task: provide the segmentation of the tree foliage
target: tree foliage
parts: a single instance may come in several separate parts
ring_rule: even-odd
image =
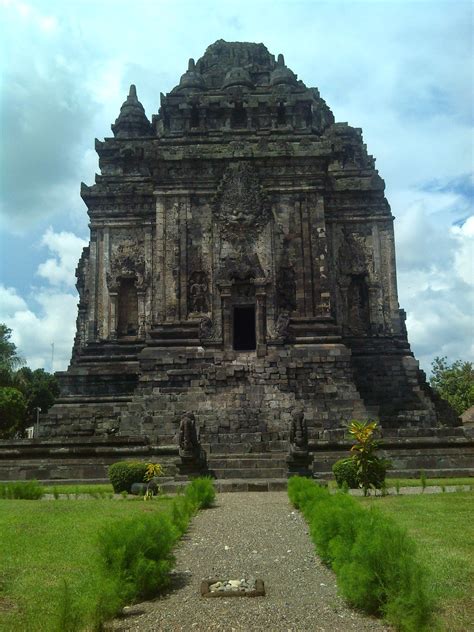
[[[455,410],[459,415],[469,408],[474,405],[474,368],[472,363],[458,360],[449,365],[446,357],[436,357],[432,363],[432,374],[430,380],[430,384],[440,397],[447,401]]]
[[[42,369],[33,370],[26,366],[21,366],[25,363],[18,354],[16,346],[10,339],[12,330],[0,322],[0,438],[10,438],[16,434],[23,435],[27,426],[35,424],[37,407],[43,413],[47,412],[59,394],[59,386],[56,377]]]
[[[0,372],[1,374],[13,372],[16,369],[23,364],[23,360],[17,353],[16,345],[10,340],[12,332],[4,323],[0,323]]]
[[[0,389],[0,438],[10,438],[18,431],[24,420],[27,408],[25,399],[22,393],[18,390],[9,386],[2,386]]]

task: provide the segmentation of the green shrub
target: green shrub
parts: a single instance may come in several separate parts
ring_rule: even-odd
[[[289,479],[288,490],[289,497],[293,505],[302,512],[306,519],[307,519],[306,511],[308,511],[312,501],[321,498],[325,498],[329,493],[328,489],[320,486],[312,482],[310,479],[298,476],[294,476]]]
[[[154,596],[169,583],[169,573],[173,562],[172,549],[179,535],[178,529],[174,526],[167,515],[160,513],[156,515],[145,515],[110,524],[99,533],[99,550],[103,565],[105,574],[112,582],[114,586],[114,591],[122,605],[128,602],[133,602],[138,599],[144,599]]]
[[[340,493],[332,495],[309,480],[295,477],[290,479],[288,486],[289,497],[293,504],[301,510],[309,524],[310,533],[319,555],[335,571],[341,593],[352,605],[371,614],[381,615],[402,632],[421,632],[429,629],[432,618],[433,604],[427,588],[426,572],[417,559],[415,544],[395,522],[374,509],[366,510],[354,498]]]
[[[44,494],[44,489],[35,479],[30,481],[20,481],[0,484],[0,498],[7,499],[19,499],[34,500],[41,499]]]
[[[80,610],[73,598],[69,584],[67,580],[63,580],[62,590],[59,593],[59,607],[57,629],[63,632],[79,632],[82,626],[81,615]]]
[[[208,508],[213,504],[216,494],[214,484],[211,478],[207,477],[202,477],[193,480],[186,488],[185,494],[197,508],[201,509]]]
[[[356,473],[358,486],[362,488],[366,497],[370,488],[381,489],[384,483],[387,469],[392,465],[388,460],[378,457],[375,453],[378,447],[378,442],[374,439],[374,435],[377,429],[377,422],[360,422],[356,420],[352,420],[348,427],[349,436],[356,442],[351,446],[352,458],[356,466]]]
[[[425,471],[422,469],[420,472],[420,480],[422,488],[422,492],[424,492],[427,486],[427,479]]]
[[[359,487],[357,476],[357,466],[354,459],[350,457],[336,461],[332,468],[338,487],[341,488],[345,482],[350,489],[354,489]]]
[[[136,461],[122,461],[110,465],[108,469],[108,476],[116,494],[125,491],[130,493],[132,484],[135,483],[143,483],[147,470],[147,463]]]
[[[179,532],[180,536],[186,532],[192,516],[195,512],[197,508],[188,496],[184,495],[179,495],[174,500],[171,509],[171,517],[173,523]]]

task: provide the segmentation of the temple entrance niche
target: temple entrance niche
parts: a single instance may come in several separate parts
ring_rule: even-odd
[[[234,282],[232,289],[232,346],[235,351],[256,351],[256,319],[255,288],[254,283],[249,281],[245,282]]]
[[[256,351],[256,324],[255,305],[247,305],[245,306],[235,306],[233,310],[233,349],[236,351]]]
[[[118,337],[138,336],[138,296],[134,278],[121,278],[118,294],[118,314],[117,333]]]
[[[369,292],[366,276],[361,274],[351,276],[347,292],[348,316],[349,329],[356,334],[367,333],[370,325],[370,315]]]

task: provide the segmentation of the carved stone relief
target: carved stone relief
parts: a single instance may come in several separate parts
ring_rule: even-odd
[[[240,281],[247,281],[251,279],[262,278],[266,277],[261,265],[257,254],[245,254],[241,256],[229,256],[224,259],[221,264],[221,268],[219,274],[219,279],[229,281],[233,280]]]
[[[288,265],[286,266],[281,266],[278,271],[277,276],[276,283],[277,305],[280,310],[288,311],[290,312],[296,309],[296,278],[294,269]]]
[[[269,220],[271,216],[267,199],[254,168],[249,162],[238,162],[230,164],[225,172],[217,192],[214,205],[214,216],[224,237],[229,240],[242,242],[255,239]]]
[[[209,317],[205,316],[201,318],[199,325],[199,335],[201,339],[209,339],[213,338],[215,333],[214,329],[214,325],[212,321]]]
[[[192,273],[189,278],[188,285],[188,309],[190,313],[207,313],[209,310],[209,288],[207,272],[199,270]]]
[[[338,253],[339,270],[342,275],[367,274],[372,270],[372,255],[366,247],[364,243],[364,239],[353,234],[344,229],[342,235],[342,241]]]
[[[110,265],[110,270],[106,274],[107,285],[110,291],[117,292],[120,285],[120,279],[134,278],[137,289],[143,289],[149,283],[148,274],[145,273],[145,264],[143,252],[140,251],[136,242],[128,240],[120,243],[114,251],[111,258]]]

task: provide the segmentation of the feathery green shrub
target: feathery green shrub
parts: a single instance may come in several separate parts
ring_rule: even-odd
[[[155,596],[169,584],[169,574],[174,560],[172,550],[176,542],[185,532],[193,515],[201,508],[209,507],[215,497],[215,490],[211,478],[197,478],[185,487],[184,493],[176,497],[172,502],[170,515],[163,514],[145,515],[107,525],[99,533],[99,551],[102,562],[104,579],[98,599],[96,617],[99,624],[117,614],[126,603]]]
[[[201,508],[208,507],[214,499],[215,491],[211,479],[196,479],[186,486],[183,493],[179,495],[172,501],[170,513],[159,513],[139,515],[129,519],[107,523],[98,533],[98,543],[100,566],[100,580],[97,591],[95,612],[89,618],[87,630],[103,630],[103,624],[121,612],[124,605],[156,596],[170,584],[170,573],[174,560],[172,550],[177,541],[185,532],[193,515]],[[72,596],[66,585],[59,604],[59,629],[74,632],[84,628],[85,623],[79,596]]]
[[[417,560],[415,544],[403,529],[392,520],[375,509],[366,510],[352,497],[340,493],[331,495],[329,491],[304,478],[292,477],[288,485],[289,497],[294,506],[301,510],[309,525],[311,537],[322,560],[333,568],[336,574],[340,591],[350,604],[368,613],[386,617],[387,621],[403,632],[421,632],[429,629],[432,620],[433,602],[427,588],[426,571]]]
[[[201,477],[195,479],[186,487],[185,494],[193,504],[195,504],[198,509],[208,508],[212,505],[215,499],[216,493],[212,479],[209,477]]]
[[[114,523],[103,529],[99,535],[99,549],[105,573],[115,584],[115,591],[122,604],[134,601],[139,598],[145,599],[156,594],[168,584],[168,575],[173,563],[172,549],[179,536],[179,531],[168,516],[161,513],[157,515],[145,515]]]
[[[44,494],[44,489],[35,479],[30,481],[19,481],[0,484],[0,499],[19,499],[34,500],[41,499]]]

